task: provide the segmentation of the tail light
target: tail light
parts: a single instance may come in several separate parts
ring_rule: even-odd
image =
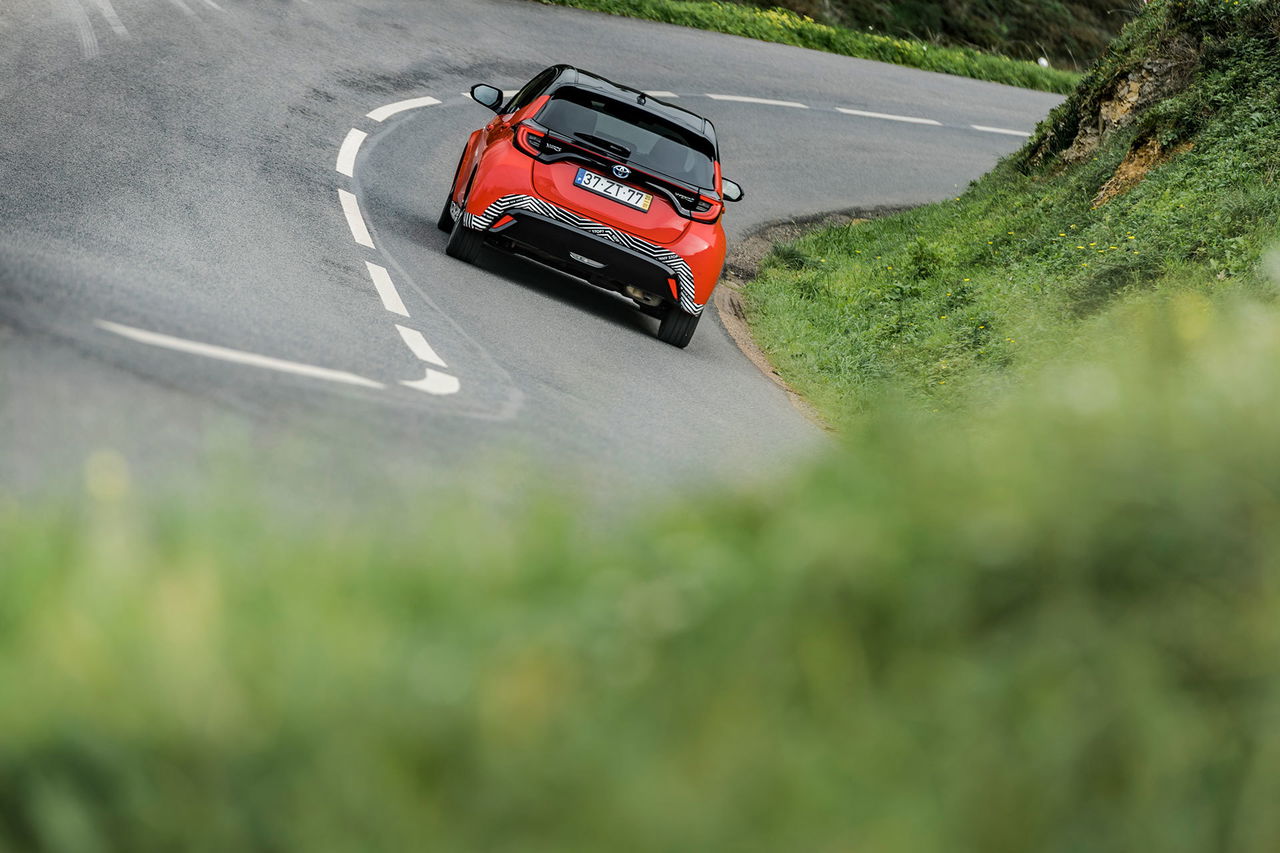
[[[690,215],[694,220],[704,222],[716,222],[723,212],[723,204],[716,200],[711,199],[705,196],[700,196],[696,205],[691,210]]]
[[[533,129],[525,124],[517,125],[514,141],[515,147],[530,156],[537,157],[541,152],[545,135],[544,133]]]

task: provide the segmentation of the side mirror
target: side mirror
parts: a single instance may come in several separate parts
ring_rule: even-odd
[[[744,192],[741,186],[735,182],[727,179],[722,179],[722,195],[725,201],[732,202],[736,202],[741,201],[744,197]]]
[[[499,110],[504,100],[504,93],[499,88],[484,84],[472,86],[470,92],[470,96],[478,103],[491,109],[496,112]]]

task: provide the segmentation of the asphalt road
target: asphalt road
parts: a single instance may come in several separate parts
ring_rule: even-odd
[[[0,15],[0,481],[22,491],[77,486],[86,456],[105,447],[118,451],[147,476],[178,485],[215,470],[234,454],[254,476],[270,479],[285,465],[417,482],[502,459],[531,458],[545,468],[613,489],[663,487],[718,474],[768,470],[821,441],[820,433],[746,360],[710,311],[687,351],[672,349],[653,337],[654,324],[619,298],[519,262],[492,256],[472,267],[447,258],[434,221],[466,134],[491,115],[459,94],[478,81],[513,89],[550,63],[568,62],[652,91],[667,91],[717,123],[725,169],[749,194],[725,219],[730,238],[777,219],[862,206],[910,204],[947,197],[1022,143],[1000,130],[1028,131],[1059,99],[1055,96],[669,26],[507,0],[5,0]],[[359,245],[338,191],[353,193],[372,246]],[[441,102],[376,120],[366,114],[384,105],[428,96]],[[348,176],[339,171],[338,152],[352,129],[364,134]],[[385,271],[403,310],[390,310],[370,265]],[[799,106],[710,98],[711,94],[791,102]]]

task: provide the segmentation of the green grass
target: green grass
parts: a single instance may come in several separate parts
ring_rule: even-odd
[[[495,515],[424,501],[306,519],[227,492],[177,502],[128,493],[118,463],[97,459],[84,500],[43,508],[0,499],[0,849],[30,851],[497,851],[874,850],[883,853],[1058,851],[1273,851],[1280,843],[1276,714],[1280,712],[1280,501],[1280,325],[1274,311],[1183,294],[1130,312],[1123,336],[1089,362],[1045,372],[976,420],[883,407],[847,435],[847,445],[768,488],[678,499],[627,524],[590,524],[575,503],[535,502]]]
[[[888,389],[908,395],[931,409],[982,400],[982,388],[1009,382],[1020,367],[1048,362],[1089,344],[1108,312],[1135,301],[1188,290],[1208,296],[1247,293],[1269,300],[1271,291],[1259,271],[1259,259],[1280,237],[1280,55],[1273,50],[1265,14],[1258,35],[1240,25],[1231,36],[1213,42],[1192,85],[1111,138],[1096,155],[1069,167],[1055,156],[1032,158],[1029,152],[1066,145],[1080,122],[1075,112],[1096,101],[1108,81],[1135,61],[1129,54],[1147,38],[1169,39],[1161,6],[1042,128],[1027,150],[976,183],[960,197],[869,224],[818,232],[776,252],[747,293],[755,333],[787,379],[837,420],[863,411]],[[1153,171],[1132,191],[1097,208],[1093,200],[1134,144],[1150,139],[1195,146]]]
[[[1041,67],[1036,64],[966,48],[933,45],[920,40],[889,36],[832,26],[782,9],[765,10],[733,3],[695,0],[539,0],[544,3],[567,6],[670,23],[878,61],[1057,93],[1069,93],[1079,81],[1079,74]]]

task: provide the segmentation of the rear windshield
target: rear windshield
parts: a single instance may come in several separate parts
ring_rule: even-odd
[[[615,153],[642,169],[649,170],[700,188],[713,188],[714,170],[709,141],[703,137],[672,124],[640,108],[585,91],[566,87],[556,91],[554,97],[540,112],[536,120],[548,129],[567,137],[596,137],[584,141]]]

